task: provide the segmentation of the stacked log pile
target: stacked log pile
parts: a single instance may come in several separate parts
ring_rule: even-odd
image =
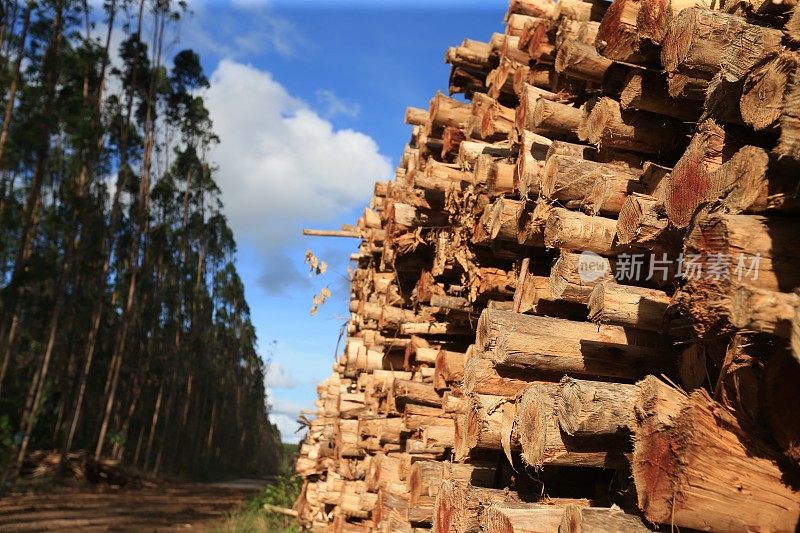
[[[669,527],[714,531],[796,531],[800,517],[800,299],[793,291],[800,285],[798,190],[800,183],[800,16],[793,1],[687,2],[511,0],[504,31],[483,42],[468,40],[446,52],[451,97],[437,92],[428,109],[408,108],[405,119],[413,129],[393,181],[376,183],[373,198],[356,225],[339,231],[307,233],[357,238],[346,345],[329,378],[318,386],[317,414],[302,445],[296,469],[306,482],[296,507],[302,526],[321,531],[484,531],[488,532],[643,531]]]

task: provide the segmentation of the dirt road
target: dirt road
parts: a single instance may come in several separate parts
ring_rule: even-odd
[[[135,531],[139,532],[196,531],[212,531],[221,524],[225,516],[239,507],[263,486],[264,482],[244,480],[225,483],[207,484],[187,484],[135,489],[86,488],[78,489],[56,489],[44,493],[8,495],[0,499],[0,531],[5,533],[43,531]]]

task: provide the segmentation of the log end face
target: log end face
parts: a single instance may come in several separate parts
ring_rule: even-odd
[[[548,394],[536,385],[532,385],[526,389],[519,401],[515,426],[518,432],[523,461],[526,465],[536,468],[542,468],[546,443],[546,427],[548,412],[542,396]]]
[[[580,412],[582,403],[580,397],[579,385],[573,378],[566,377],[561,380],[560,387],[560,392],[556,406],[560,429],[569,435],[574,435],[578,428],[578,419]]]
[[[634,482],[637,489],[638,506],[649,521],[659,523],[668,522],[672,513],[673,491],[673,482],[674,476],[678,475],[678,463],[670,435],[661,428],[653,427],[648,424],[638,429],[634,442],[634,450],[632,460],[632,469]]]
[[[672,172],[668,187],[665,208],[669,220],[678,228],[684,228],[688,226],[698,206],[704,201],[710,190],[710,181],[702,160],[699,154],[689,153],[688,150],[686,155],[681,159]]]

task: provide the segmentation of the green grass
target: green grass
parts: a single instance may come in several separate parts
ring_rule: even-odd
[[[301,531],[295,518],[272,512],[268,512],[263,509],[264,504],[287,508],[292,508],[300,492],[302,485],[302,480],[293,473],[294,459],[297,452],[297,445],[284,443],[283,463],[281,467],[281,473],[274,482],[267,486],[257,495],[247,502],[243,509],[230,515],[218,531],[224,533],[297,532]]]

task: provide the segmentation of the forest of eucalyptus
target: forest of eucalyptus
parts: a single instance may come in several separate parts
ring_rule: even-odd
[[[209,153],[217,141],[202,94],[208,84],[197,54],[189,49],[175,53],[176,32],[187,5],[163,0],[51,0],[2,0],[0,23],[0,83],[2,122],[0,137],[0,464],[4,478],[13,479],[31,450],[86,451],[91,457],[119,459],[148,473],[210,478],[219,474],[260,475],[277,467],[280,444],[276,428],[268,422],[264,385],[264,363],[256,352],[256,339],[241,281],[235,267],[235,242],[224,215]]]

